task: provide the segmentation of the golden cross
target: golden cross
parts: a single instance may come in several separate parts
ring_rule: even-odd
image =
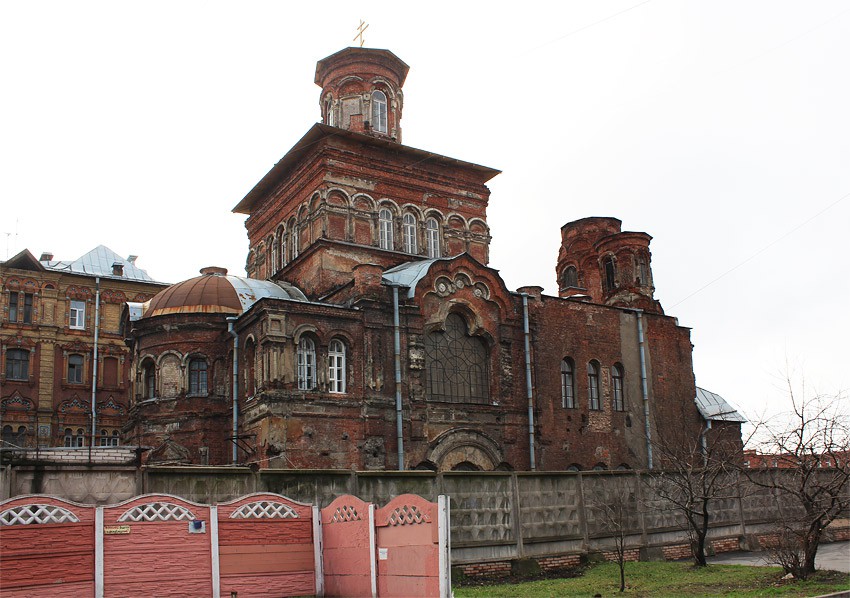
[[[361,19],[359,26],[357,28],[358,33],[352,41],[357,41],[359,37],[359,46],[362,47],[364,46],[364,39],[363,35],[365,31],[369,26]]]

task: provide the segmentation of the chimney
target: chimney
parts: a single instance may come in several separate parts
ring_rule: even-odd
[[[112,265],[112,275],[115,276],[123,276],[124,274],[123,270],[124,266],[122,262],[114,262]]]
[[[209,266],[200,269],[200,274],[207,276],[226,276],[228,271],[226,268],[213,266]]]
[[[54,257],[54,254],[50,252],[42,252],[41,257],[40,256],[39,261],[52,261]]]

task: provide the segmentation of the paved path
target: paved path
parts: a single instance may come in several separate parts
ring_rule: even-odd
[[[816,568],[821,569],[830,569],[850,573],[850,541],[820,544],[816,558]],[[738,564],[762,566],[768,565],[765,560],[767,553],[763,552],[757,552],[735,551],[737,552],[724,553],[707,559],[710,564]]]

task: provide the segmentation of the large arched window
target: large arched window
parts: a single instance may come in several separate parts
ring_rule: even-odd
[[[316,357],[315,344],[313,340],[304,335],[299,342],[297,349],[297,372],[298,386],[299,390],[313,390],[316,386]]]
[[[575,266],[568,266],[564,271],[562,277],[562,282],[561,284],[562,288],[578,287],[577,270]]]
[[[614,411],[625,411],[624,394],[624,372],[622,366],[618,364],[614,364],[611,368],[612,396],[612,407]]]
[[[588,389],[589,407],[592,410],[601,410],[599,386],[599,364],[595,360],[589,362],[587,366]]]
[[[29,370],[29,365],[30,351],[21,349],[9,349],[6,353],[5,373],[7,380],[11,380],[24,381],[28,380]]]
[[[281,266],[286,266],[288,262],[287,257],[287,246],[288,232],[282,231],[279,239],[280,243],[279,252],[280,254]]]
[[[291,261],[298,257],[300,248],[300,242],[298,224],[293,221],[290,227],[290,243],[291,241],[290,261]]]
[[[83,382],[83,375],[84,359],[82,355],[76,354],[68,355],[67,372],[67,382],[71,384],[79,384]]]
[[[432,331],[425,336],[425,352],[427,379],[426,392],[429,400],[462,403],[472,403],[487,404],[489,400],[489,367],[488,350],[483,340],[469,335],[467,325],[463,318],[457,314],[450,314],[445,321],[445,331]]]
[[[416,217],[410,213],[405,213],[403,217],[403,236],[404,250],[406,253],[415,254],[418,252],[417,235],[417,226]]]
[[[334,393],[346,393],[346,355],[344,343],[337,339],[331,341],[328,350],[328,382],[329,392]]]
[[[208,395],[208,368],[206,360],[199,358],[192,358],[189,363],[189,394],[193,395],[204,396]]]
[[[428,256],[430,258],[437,258],[441,257],[439,225],[436,219],[431,217],[426,220],[426,240]]]
[[[571,409],[576,407],[575,400],[574,365],[572,359],[566,358],[561,361],[560,369],[561,377],[562,407]]]
[[[372,94],[371,126],[373,130],[383,133],[387,133],[388,129],[387,114],[387,97],[381,90],[375,90]]]
[[[393,229],[392,214],[390,210],[386,208],[382,208],[379,212],[379,246],[383,249],[393,250]]]
[[[85,447],[85,432],[83,428],[78,428],[75,434],[70,427],[64,430],[64,447]]]

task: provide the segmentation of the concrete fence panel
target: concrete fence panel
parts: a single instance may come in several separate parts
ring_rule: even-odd
[[[0,562],[2,566],[0,577],[0,595],[12,597],[23,596],[65,597],[92,596],[95,590],[94,533],[96,508],[49,496],[20,496],[0,505]]]

